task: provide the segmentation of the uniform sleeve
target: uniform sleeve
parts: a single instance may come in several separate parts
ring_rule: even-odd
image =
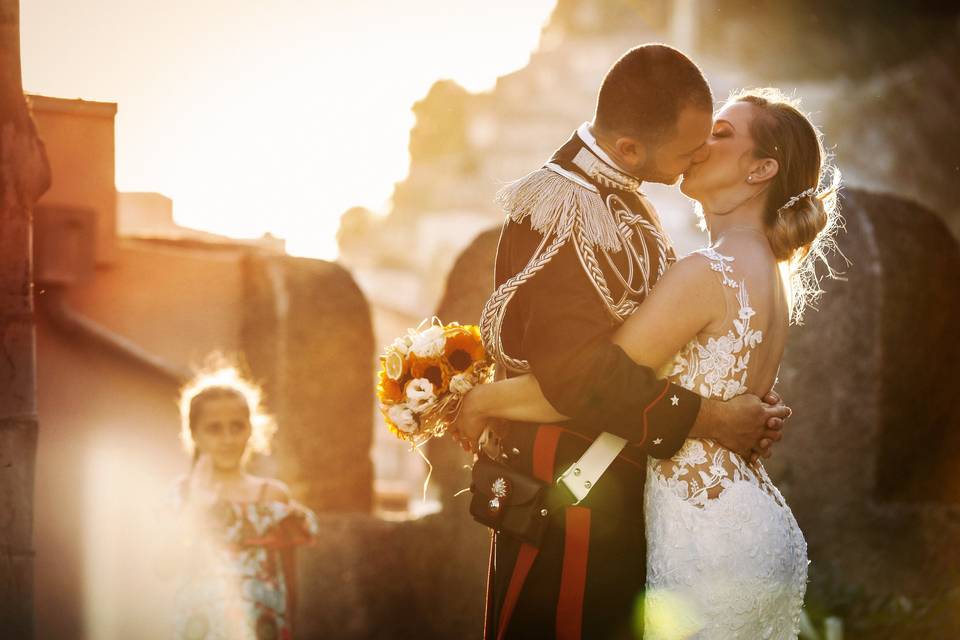
[[[659,458],[670,457],[679,449],[695,421],[700,405],[700,397],[674,384],[658,379],[651,369],[636,363],[611,339],[615,326],[592,283],[584,272],[573,246],[567,243],[545,267],[519,289],[524,296],[520,351],[529,362],[547,400],[560,412],[574,419],[570,426],[591,424],[595,430],[605,430],[625,438],[632,444]],[[542,237],[527,225],[510,223],[504,231],[502,248],[509,249],[511,268],[515,274],[523,269]]]

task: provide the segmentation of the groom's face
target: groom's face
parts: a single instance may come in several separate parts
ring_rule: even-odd
[[[708,110],[687,106],[680,112],[674,134],[665,138],[660,146],[653,151],[637,175],[645,181],[671,185],[676,183],[684,172],[695,162],[702,162],[708,153],[706,143],[712,128],[712,113]]]

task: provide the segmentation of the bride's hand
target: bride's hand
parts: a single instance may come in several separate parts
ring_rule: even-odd
[[[786,417],[772,417],[767,420],[767,427],[769,430],[782,433],[782,429],[786,421],[792,414],[792,410],[786,406],[781,396],[776,391],[770,390],[763,399],[764,403],[786,410]],[[750,457],[750,463],[757,463],[761,458],[770,458],[773,453],[772,447],[774,442],[771,438],[762,438],[754,449]]]
[[[751,394],[743,394],[725,402],[708,401],[701,405],[707,409],[703,427],[695,436],[715,439],[722,445],[749,460],[753,458],[756,448],[767,452],[770,446],[781,439],[782,420],[789,415],[790,409],[784,405],[771,405]],[[760,446],[765,440],[769,441],[765,448]]]

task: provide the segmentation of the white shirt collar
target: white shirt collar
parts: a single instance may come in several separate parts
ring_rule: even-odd
[[[590,131],[590,122],[584,122],[577,130],[577,134],[592,152],[608,165],[615,169],[628,175],[631,175],[627,172],[614,161],[609,156],[597,143],[596,139]]]

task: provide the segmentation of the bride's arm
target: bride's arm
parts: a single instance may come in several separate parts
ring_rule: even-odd
[[[721,319],[727,308],[722,291],[704,258],[698,254],[692,254],[678,262],[666,272],[650,295],[613,335],[612,341],[623,349],[633,361],[658,370],[666,364],[688,343],[712,322]]]
[[[702,257],[695,255],[681,260],[667,271],[651,294],[614,334],[612,339],[634,362],[657,369],[663,365],[725,309],[722,293]],[[569,418],[557,411],[546,399],[535,376],[528,374],[510,379],[479,386],[467,395],[464,402],[462,427],[467,431],[471,430],[466,423],[491,418],[542,424],[562,421]]]

